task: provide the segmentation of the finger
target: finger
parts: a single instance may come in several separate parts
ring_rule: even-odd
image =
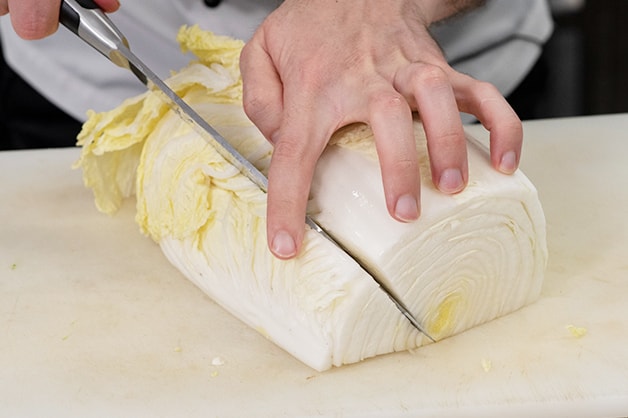
[[[280,126],[283,112],[283,87],[272,60],[258,40],[259,37],[255,37],[243,48],[240,59],[240,66],[243,83],[243,105],[246,114],[270,142],[274,142],[274,138]]]
[[[477,81],[465,75],[459,74],[453,78],[458,98],[458,103],[461,110],[476,116],[486,129],[490,131],[490,144],[491,162],[494,167],[503,173],[510,174],[516,170],[519,164],[523,139],[523,130],[521,122],[515,112],[497,89],[491,84]]]
[[[286,113],[284,121],[277,136],[269,170],[268,202],[267,211],[267,233],[270,251],[280,259],[289,259],[299,253],[305,230],[304,220],[311,182],[316,164],[331,134],[322,127],[331,126],[330,119],[313,112],[299,111],[299,109],[314,109],[314,106],[295,106],[303,101],[295,100],[285,100],[295,107]]]
[[[448,77],[444,70],[437,66],[421,63],[415,63],[401,69],[395,77],[395,88],[410,100],[414,99],[426,133],[433,182],[438,189],[446,193],[457,193],[464,188],[468,180],[468,171],[466,141],[454,93]]]
[[[30,2],[22,0],[9,0],[0,4],[0,15],[10,13],[12,24],[16,33],[22,38],[27,40],[40,39],[50,35],[57,30],[59,21],[59,13],[61,0]],[[96,2],[103,11],[108,12],[113,12],[117,10],[120,5],[118,0],[96,0]]]
[[[120,4],[118,0],[95,0],[95,1],[101,9],[105,12],[109,13],[114,12],[118,10],[120,6]]]
[[[9,0],[7,4],[8,10],[14,30],[21,38],[29,40],[40,39],[54,33],[57,29],[59,21],[60,0],[42,1]]]
[[[397,92],[390,93],[376,93],[370,101],[369,106],[369,121],[374,134],[381,167],[383,183],[388,211],[397,220],[407,222],[418,219],[420,211],[420,183],[418,159],[414,134],[411,109],[405,99]]]

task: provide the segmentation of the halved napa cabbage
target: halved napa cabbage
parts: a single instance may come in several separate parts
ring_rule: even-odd
[[[323,370],[382,354],[419,347],[429,341],[410,325],[370,276],[340,250],[313,231],[307,230],[303,249],[296,259],[284,261],[273,258],[267,247],[265,229],[266,195],[230,165],[152,92],[129,99],[108,113],[91,113],[78,139],[83,151],[77,166],[83,169],[85,184],[94,191],[97,208],[112,214],[126,196],[137,195],[137,220],[142,232],[158,242],[167,258],[186,276],[224,308],[314,369]],[[404,224],[392,220],[386,211],[379,168],[369,127],[357,124],[338,131],[319,162],[312,188],[310,214],[352,251],[382,273],[389,287],[401,297],[434,338],[442,339],[521,308],[539,297],[547,255],[544,217],[535,188],[520,171],[509,177],[491,169],[485,149],[469,140],[470,184],[464,192],[451,197],[435,191],[429,176],[425,139],[420,123],[415,123],[417,146],[422,165],[423,214],[418,222]],[[263,172],[267,171],[273,149],[242,112],[242,92],[237,60],[243,43],[186,26],[178,35],[184,51],[192,50],[200,59],[172,76],[167,83]]]

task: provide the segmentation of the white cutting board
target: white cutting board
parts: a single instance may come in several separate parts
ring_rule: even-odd
[[[113,218],[97,213],[90,192],[82,187],[80,172],[68,169],[79,153],[74,149],[0,153],[0,416],[110,416],[295,417],[299,416],[376,417],[414,416],[607,417],[628,416],[628,162],[628,115],[526,122],[524,170],[538,187],[547,215],[550,259],[541,301],[506,317],[419,350],[384,356],[322,373],[314,372],[223,311],[169,265],[156,245],[138,233],[131,201]],[[578,339],[565,328],[569,325],[586,328],[588,332]],[[487,135],[477,127],[470,130],[483,139]]]

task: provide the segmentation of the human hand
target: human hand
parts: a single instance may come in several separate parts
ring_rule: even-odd
[[[0,0],[0,16],[10,14],[11,21],[15,31],[21,38],[29,40],[40,39],[50,35],[57,30],[59,22],[59,15],[61,0]],[[119,4],[118,0],[94,0],[101,8],[104,12],[114,12],[119,8]]]
[[[420,212],[420,177],[412,125],[412,110],[418,111],[426,132],[433,182],[444,193],[457,193],[464,188],[468,180],[466,144],[459,111],[474,114],[491,133],[491,162],[495,168],[505,173],[513,173],[518,165],[522,141],[522,127],[519,119],[495,87],[457,72],[450,67],[427,29],[434,20],[455,12],[443,11],[444,4],[453,4],[457,1],[386,0],[318,1],[285,0],[263,23],[242,51],[241,68],[244,85],[244,108],[250,118],[275,147],[269,171],[267,231],[270,249],[278,258],[287,259],[298,254],[304,234],[304,217],[311,182],[316,163],[332,134],[340,127],[355,122],[366,122],[373,130],[380,162],[388,211],[397,220],[407,222],[417,219]]]

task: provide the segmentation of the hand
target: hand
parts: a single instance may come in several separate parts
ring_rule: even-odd
[[[456,12],[442,9],[456,1],[385,0],[317,1],[286,0],[263,23],[241,53],[241,68],[244,85],[244,106],[248,116],[275,147],[269,173],[267,231],[270,249],[278,258],[287,259],[298,254],[304,234],[304,217],[311,182],[317,161],[334,131],[353,122],[366,122],[373,130],[381,166],[388,212],[397,220],[407,222],[417,219],[420,212],[420,178],[412,126],[412,110],[418,111],[427,135],[432,175],[435,185],[444,193],[457,193],[465,187],[468,177],[465,136],[458,111],[474,114],[491,133],[491,160],[494,167],[505,173],[512,173],[517,169],[522,141],[522,127],[519,119],[495,87],[457,72],[449,66],[427,29],[433,20]]]
[[[31,40],[43,38],[52,34],[57,30],[59,22],[59,13],[61,0],[0,0],[0,15],[10,14],[12,24],[16,33],[23,39]],[[93,0],[106,12],[114,12],[119,8],[119,4],[118,0]]]

